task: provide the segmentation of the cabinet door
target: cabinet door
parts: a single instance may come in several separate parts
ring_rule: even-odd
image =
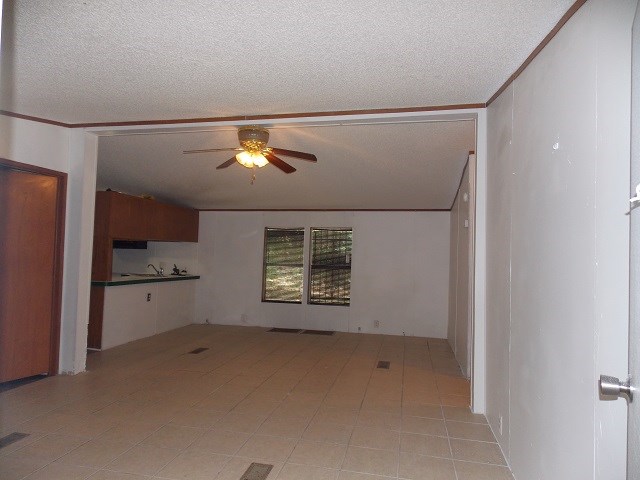
[[[149,226],[149,213],[150,207],[145,203],[150,202],[143,199],[126,195],[116,194],[111,194],[110,222],[110,234],[112,238],[130,240],[142,240],[147,239],[147,234]]]
[[[153,217],[155,223],[151,229],[153,233],[152,239],[160,241],[171,241],[194,242],[198,241],[198,211],[191,209],[172,205],[157,203],[155,205]]]
[[[168,237],[174,241],[197,242],[198,238],[198,222],[199,214],[196,210],[180,207],[168,205],[169,208],[166,211],[166,215],[172,220],[167,224],[170,225],[170,229],[167,233]]]

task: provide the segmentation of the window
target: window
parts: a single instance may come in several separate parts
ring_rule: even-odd
[[[314,304],[339,305],[350,305],[350,299],[352,240],[352,229],[327,229],[311,228],[311,235],[310,276],[309,283],[309,303]]]
[[[302,294],[304,275],[303,259],[304,239],[304,228],[290,229],[265,228],[263,279],[263,292],[262,301],[267,302],[277,302],[302,303]]]

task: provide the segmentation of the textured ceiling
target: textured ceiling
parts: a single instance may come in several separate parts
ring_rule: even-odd
[[[237,147],[236,129],[228,128],[205,132],[174,133],[101,137],[99,141],[98,170],[98,189],[110,188],[132,194],[151,194],[160,199],[200,208],[249,209],[449,209],[453,201],[469,151],[475,149],[475,121],[458,121],[453,122],[274,128],[270,130],[270,146],[309,152],[318,155],[318,164],[282,157],[299,170],[288,175],[270,165],[257,170],[255,183],[250,185],[251,171],[237,164],[218,171],[215,167],[232,156],[232,152],[186,155],[180,153],[185,149]]]
[[[0,109],[71,123],[228,116],[477,103],[484,103],[516,69],[571,6],[574,0],[417,0],[397,1],[361,0],[354,2],[331,0],[316,3],[299,0],[230,1],[226,0],[64,0],[17,0],[4,2],[0,103]]]

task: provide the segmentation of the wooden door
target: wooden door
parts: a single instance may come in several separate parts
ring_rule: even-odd
[[[56,374],[57,364],[59,329],[62,232],[64,196],[64,180],[59,176],[30,172],[4,166],[0,163],[0,382],[41,374]]]

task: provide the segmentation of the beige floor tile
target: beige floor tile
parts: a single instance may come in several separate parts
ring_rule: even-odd
[[[106,469],[119,472],[136,474],[141,475],[154,475],[178,455],[178,450],[162,448],[150,445],[138,445],[133,447],[122,455],[111,462],[105,467]]]
[[[35,472],[27,477],[26,480],[82,480],[86,479],[96,472],[97,470],[93,468],[83,467],[75,465],[65,465],[57,463],[53,463],[46,466],[42,469]]]
[[[316,414],[314,418],[314,421],[325,423],[332,423],[350,425],[355,425],[358,417],[358,410],[350,409],[325,407],[320,409]]]
[[[141,442],[146,445],[150,445],[162,448],[181,450],[186,448],[205,433],[207,430],[190,427],[184,427],[169,425],[165,425]]]
[[[396,477],[381,476],[361,473],[345,471],[340,471],[338,476],[338,480],[390,480],[396,478]]]
[[[10,455],[0,457],[0,477],[3,480],[16,480],[21,479],[45,466],[48,462],[48,460],[36,457],[23,456],[17,457]]]
[[[101,468],[131,448],[131,444],[120,442],[111,442],[103,440],[95,439],[84,444],[73,450],[59,459],[56,463],[96,468]]]
[[[458,480],[509,478],[507,468],[487,462],[504,462],[483,416],[470,414],[469,382],[462,375],[447,340],[339,333],[331,337],[276,334],[266,334],[264,328],[203,325],[192,325],[88,356],[87,373],[77,376],[57,376],[0,394],[0,436],[19,430],[21,425],[33,433],[24,440],[0,450],[0,478],[21,478],[31,471],[33,479],[80,478],[95,469],[83,465],[106,466],[90,478],[108,480],[160,479],[201,478],[238,480],[252,461],[274,464],[269,480],[303,477],[360,480],[398,478],[399,456],[407,477],[450,479],[454,462],[458,469]],[[391,370],[375,369],[377,359],[391,360]],[[184,355],[198,346],[210,348],[199,356]],[[454,448],[455,461],[452,457],[450,441]]]
[[[126,424],[120,424],[108,430],[98,437],[99,439],[107,441],[118,442],[125,442],[134,445],[140,442],[159,429],[159,427],[155,425],[131,422]]]
[[[308,419],[304,417],[270,417],[261,425],[257,431],[260,434],[296,438],[300,438],[305,430],[309,423]]]
[[[470,406],[470,396],[450,395],[440,395],[440,402],[443,406],[466,407]]]
[[[249,433],[255,433],[260,426],[265,420],[266,417],[261,415],[255,415],[243,413],[236,413],[234,409],[217,422],[216,427],[220,429],[240,432]]]
[[[506,465],[505,461],[499,446],[495,443],[451,439],[451,445],[452,455],[454,459],[468,461],[500,465]]]
[[[306,404],[302,402],[287,402],[285,401],[272,412],[272,416],[276,416],[278,417],[282,416],[305,417],[310,418],[314,416],[318,408],[314,405]]]
[[[0,456],[9,455],[22,448],[28,445],[45,436],[47,434],[39,433],[31,433],[25,437],[0,449]],[[8,432],[1,435],[2,436],[7,435],[14,432]]]
[[[238,432],[234,432],[216,429],[213,429],[208,431],[196,440],[189,448],[189,450],[208,452],[227,455],[233,455],[239,450],[250,437],[250,434]]]
[[[461,422],[447,421],[446,424],[449,437],[469,440],[473,440],[490,442],[494,442],[496,441],[488,425],[468,423]]]
[[[399,447],[399,440],[400,436],[399,432],[387,429],[371,427],[356,426],[353,431],[350,440],[349,445],[371,448],[397,451]]]
[[[402,412],[403,416],[423,417],[437,419],[442,419],[443,417],[442,409],[440,405],[417,405],[403,406]]]
[[[481,414],[473,414],[468,407],[454,407],[444,406],[442,408],[444,415],[445,419],[451,421],[458,421],[462,422],[475,423],[486,424],[487,422],[486,417]]]
[[[292,452],[296,444],[296,440],[287,438],[261,435],[253,435],[236,454],[238,456],[253,458],[259,458],[275,462],[284,462]]]
[[[90,438],[94,438],[98,437],[110,429],[116,426],[117,422],[107,419],[103,419],[94,415],[74,415],[71,419],[62,426],[62,428],[55,433],[66,435],[86,437]]]
[[[445,427],[445,422],[442,420],[420,417],[412,417],[406,416],[402,418],[402,431],[408,433],[415,433],[428,435],[447,436],[447,431]]]
[[[401,436],[400,451],[403,452],[432,456],[450,458],[451,455],[449,443],[449,439],[445,437],[432,436],[409,433],[403,433]]]
[[[458,480],[513,480],[513,477],[507,467],[502,467],[498,466],[456,461],[455,466]]]
[[[324,468],[305,465],[300,465],[288,463],[284,465],[277,478],[279,480],[335,480],[337,476],[338,471]]]
[[[437,375],[437,383],[438,391],[443,395],[469,395],[470,391],[470,385],[469,381],[463,378],[457,378],[444,375]]]
[[[51,462],[68,453],[89,440],[85,438],[66,436],[54,434],[45,435],[45,436],[14,452],[14,456],[20,456],[30,458],[39,458]]]
[[[364,473],[387,476],[396,476],[398,467],[398,452],[356,447],[349,447],[342,466],[342,470],[346,470]]]
[[[161,470],[157,475],[159,477],[181,480],[207,480],[215,478],[218,473],[222,470],[231,457],[222,455],[192,451],[187,451],[181,453]]]
[[[261,416],[264,418],[269,415],[280,405],[280,401],[244,400],[234,407],[231,413]]]
[[[398,414],[391,414],[375,411],[361,411],[358,416],[356,424],[362,426],[385,428],[395,430],[399,430],[401,425],[401,416]]]
[[[303,435],[304,440],[321,442],[325,443],[348,444],[349,439],[353,430],[353,426],[347,425],[324,423],[320,423],[312,422],[307,428]]]
[[[19,425],[16,430],[25,433],[54,433],[61,429],[62,427],[73,419],[72,415],[53,413],[48,413],[35,418]]]
[[[456,475],[453,463],[451,460],[413,454],[402,452],[400,455],[398,474],[400,478],[415,480],[456,480]]]
[[[261,463],[267,463],[263,460],[237,457],[233,457],[225,466],[215,479],[216,480],[238,480],[246,471],[252,462]],[[266,480],[275,480],[283,466],[283,463],[274,463],[272,468]]]
[[[296,446],[289,458],[289,462],[322,467],[335,469],[340,467],[344,459],[346,453],[347,447],[343,445],[320,443],[306,441],[302,440]]]
[[[89,478],[92,480],[149,480],[150,477],[137,474],[132,474],[105,470],[101,470]]]
[[[192,407],[178,413],[171,421],[170,424],[180,426],[200,428],[212,428],[226,413],[213,410],[194,407]]]

